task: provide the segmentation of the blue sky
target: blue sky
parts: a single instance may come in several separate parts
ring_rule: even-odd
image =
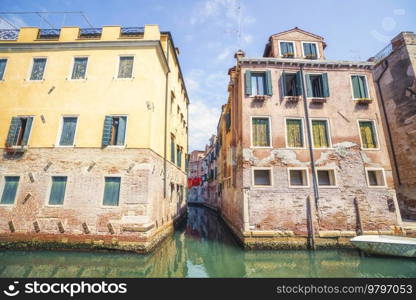
[[[204,147],[217,125],[220,106],[226,102],[227,96],[226,87],[228,82],[227,71],[234,63],[233,53],[240,47],[245,51],[247,56],[261,56],[265,45],[270,35],[296,26],[324,37],[327,44],[326,53],[328,59],[365,60],[383,48],[391,38],[401,31],[416,31],[416,1],[412,0],[377,0],[351,0],[347,1],[313,0],[282,1],[278,0],[198,0],[194,1],[107,0],[0,0],[0,11],[84,11],[92,24],[97,27],[105,25],[142,26],[146,24],[159,24],[161,30],[171,31],[176,45],[181,51],[180,60],[191,101],[189,126],[190,138],[190,150]],[[74,25],[86,27],[86,23],[78,16],[67,16],[65,21],[61,15],[48,15],[47,19],[57,27]],[[12,16],[8,18],[20,27],[26,25],[47,28],[47,24],[36,17],[24,16]],[[0,27],[8,27],[3,21]],[[238,31],[241,27],[239,39]]]

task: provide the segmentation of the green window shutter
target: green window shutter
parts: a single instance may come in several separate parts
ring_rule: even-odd
[[[245,93],[248,97],[249,96],[252,94],[251,75],[251,71],[247,70],[245,73]]]
[[[286,86],[286,74],[283,70],[281,78],[282,89],[283,97],[287,95]]]
[[[303,92],[302,82],[301,73],[299,70],[297,73],[296,71],[296,96],[301,96]]]
[[[26,123],[25,131],[24,132],[22,141],[22,145],[27,145],[28,143],[29,136],[30,134],[33,121],[33,117],[28,117]]]
[[[265,77],[266,81],[266,95],[272,96],[273,92],[272,91],[272,87],[271,70],[270,72],[269,70],[265,72],[266,78]]]
[[[368,92],[366,84],[366,81],[364,76],[360,76],[354,75],[353,77],[352,75],[353,93],[355,99],[364,98],[368,98]]]
[[[50,193],[49,202],[50,205],[62,205],[64,201],[66,186],[67,181],[67,177],[65,176],[53,176],[52,179],[52,185]]]
[[[376,148],[377,144],[376,137],[374,129],[373,122],[369,121],[360,121],[359,124],[362,143],[362,147],[365,148]]]
[[[306,74],[305,77],[306,83],[307,93],[307,97],[312,97],[313,95],[312,88],[311,79],[309,74]]]
[[[304,43],[303,46],[304,50],[304,54],[306,57],[311,55],[311,50],[310,43]]]
[[[64,117],[63,120],[62,131],[60,140],[59,145],[64,146],[70,146],[74,144],[74,140],[76,127],[77,123],[77,118],[75,117]]]
[[[329,91],[328,77],[327,73],[323,73],[322,76],[323,92],[323,97],[328,97],[330,96]]]
[[[4,76],[4,72],[6,67],[7,61],[7,59],[0,59],[0,80],[3,80]]]
[[[252,142],[253,146],[262,147],[266,147],[270,146],[270,136],[269,119],[267,118],[253,118],[252,121]]]
[[[171,137],[171,162],[175,163],[175,143],[174,138]]]
[[[286,120],[287,132],[287,138],[288,146],[291,147],[299,147],[297,148],[303,147],[303,138],[302,121],[298,119],[288,119]]]
[[[111,138],[111,132],[113,120],[112,116],[105,116],[103,131],[102,142],[102,146],[104,147],[109,145]]]
[[[21,125],[21,121],[19,117],[12,117],[11,123],[10,125],[8,134],[6,142],[6,146],[10,147],[11,146],[15,145],[17,137],[17,134]]]
[[[360,90],[359,85],[359,80],[358,76],[352,76],[353,93],[353,97],[356,98],[354,99],[361,98]]]
[[[288,46],[287,48],[288,43],[284,42],[281,42],[280,44],[281,50],[281,54],[284,55],[284,54],[288,53]]]
[[[329,147],[328,135],[327,122],[323,120],[312,120],[312,124],[313,142],[315,148],[324,148]]]
[[[119,202],[120,186],[120,177],[106,177],[105,180],[105,187],[104,192],[103,205],[114,206],[118,206]]]
[[[5,182],[3,192],[0,203],[3,204],[13,204],[15,201],[19,180],[19,176],[6,176],[5,178]]]
[[[117,135],[117,139],[116,144],[119,145],[124,145],[125,143],[125,136],[127,117],[125,116],[121,116],[123,117],[119,117],[119,122]]]

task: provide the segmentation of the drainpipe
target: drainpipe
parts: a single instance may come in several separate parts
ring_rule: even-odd
[[[304,102],[305,119],[307,131],[308,140],[308,144],[310,156],[312,173],[313,185],[314,193],[314,197],[316,209],[318,209],[319,194],[319,190],[317,182],[315,164],[312,145],[313,143],[311,132],[310,122],[309,117],[309,110],[307,104],[306,88],[306,84],[304,78],[303,66],[300,66],[301,77],[303,102]]]
[[[383,94],[381,88],[380,82],[385,72],[388,68],[389,66],[387,58],[385,61],[384,59],[384,68],[380,75],[377,79],[376,82],[378,90],[380,97],[380,101],[383,109],[383,113],[386,124],[389,143],[390,144],[392,153],[394,168],[396,172],[397,180],[399,185],[401,185],[401,180],[398,168],[397,158],[396,157],[396,153],[392,139],[392,136],[389,123],[385,105]]]
[[[167,125],[168,105],[168,84],[169,74],[169,70],[166,72],[165,89],[165,107],[164,128],[164,180],[164,190],[163,188],[164,194],[164,198],[168,197],[167,196],[167,144]],[[167,40],[167,48],[166,46],[167,52],[166,57],[168,68],[169,69],[169,37]]]

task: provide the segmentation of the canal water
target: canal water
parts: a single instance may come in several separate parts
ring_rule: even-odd
[[[214,212],[206,208],[200,207],[188,207],[188,220],[151,255],[144,255],[128,253],[101,253],[79,252],[45,251],[0,251],[0,277],[416,277],[416,259],[411,259],[384,257],[370,257],[361,255],[357,250],[320,250],[315,252],[303,250],[281,251],[243,251],[236,243],[233,237]]]

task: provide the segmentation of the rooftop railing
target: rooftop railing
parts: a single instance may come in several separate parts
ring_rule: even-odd
[[[39,29],[38,35],[38,39],[48,39],[46,40],[55,39],[59,39],[60,31],[62,30],[58,29]]]
[[[393,52],[393,48],[392,43],[390,43],[386,46],[374,56],[374,60],[376,64],[388,56]]]
[[[79,35],[80,38],[100,38],[102,33],[102,28],[80,28]]]
[[[135,37],[144,35],[144,27],[122,27],[120,32],[120,36],[123,37]]]
[[[12,40],[17,40],[19,32],[19,29],[0,29],[0,40],[9,40],[14,41]]]

